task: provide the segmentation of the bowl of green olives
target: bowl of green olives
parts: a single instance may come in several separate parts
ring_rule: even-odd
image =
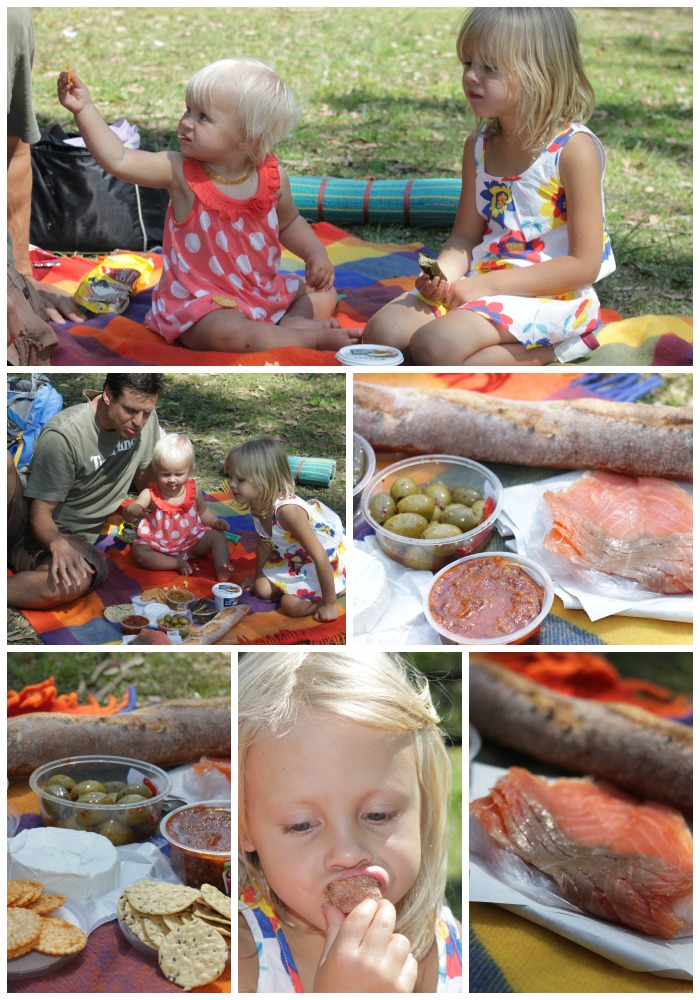
[[[362,494],[362,512],[383,551],[396,561],[408,567],[435,572],[454,560],[484,549],[494,530],[503,503],[503,488],[495,474],[479,463],[459,456],[431,455],[406,459],[389,466],[372,478]]]
[[[374,474],[376,467],[376,458],[375,453],[368,441],[357,433],[353,431],[353,498],[354,520],[361,516],[361,505],[362,493]]]
[[[191,633],[193,618],[189,612],[181,611],[176,612],[174,611],[157,618],[157,625],[159,630],[166,633],[170,631],[177,631],[183,640]]]
[[[157,766],[136,759],[104,756],[78,756],[52,761],[37,768],[29,778],[30,788],[39,796],[41,817],[43,825],[102,834],[116,846],[142,841],[157,829],[166,796],[170,793],[172,785],[169,776]]]

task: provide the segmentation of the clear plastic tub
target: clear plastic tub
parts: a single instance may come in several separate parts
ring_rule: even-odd
[[[230,804],[224,800],[209,800],[185,805],[169,813],[161,826],[161,834],[169,842],[171,864],[176,875],[187,885],[198,888],[207,882],[225,893],[224,867],[231,862]],[[226,830],[228,830],[228,840],[226,843]]]
[[[72,829],[103,834],[116,846],[144,840],[154,832],[160,819],[164,800],[172,788],[169,776],[155,765],[135,759],[104,756],[82,756],[55,760],[36,769],[29,778],[30,787],[39,796],[41,818],[45,826]],[[91,780],[99,782],[122,782],[127,785],[144,783],[146,778],[157,790],[150,799],[128,804],[113,803],[105,804],[79,802],[66,798],[58,798],[46,791],[53,777],[64,775],[76,782]]]
[[[424,612],[429,623],[441,636],[445,644],[479,645],[536,643],[539,638],[539,632],[542,622],[551,609],[554,596],[553,583],[546,570],[534,561],[515,553],[501,552],[489,552],[468,556],[446,567],[436,575],[424,599]],[[511,631],[483,631],[476,626],[472,635],[466,635],[458,630],[456,623],[451,627],[433,606],[436,588],[443,589],[445,580],[454,579],[453,587],[464,587],[464,583],[460,581],[461,567],[467,564],[473,566],[476,560],[484,560],[488,578],[483,591],[486,597],[499,592],[498,573],[504,563],[516,568],[536,583],[542,590],[540,610],[520,626],[514,626]],[[478,612],[474,611],[473,621],[478,623]],[[479,597],[476,589],[469,591]]]
[[[376,475],[365,488],[362,495],[362,514],[375,532],[378,544],[387,555],[404,566],[423,570],[436,571],[457,559],[482,550],[487,544],[494,530],[503,503],[503,489],[499,479],[486,467],[474,461],[457,456],[440,454],[406,459],[391,465]],[[461,487],[477,489],[484,499],[490,498],[492,508],[481,524],[470,530],[446,539],[427,539],[406,537],[389,532],[370,515],[370,501],[379,492],[389,493],[393,482],[400,477],[408,477],[414,480],[419,488],[433,482],[442,482],[452,491]]]
[[[359,447],[363,453],[364,459],[364,467],[362,468],[361,475],[357,482],[353,482],[353,505],[354,519],[357,520],[360,516],[362,512],[361,502],[362,498],[362,493],[374,474],[376,469],[376,458],[374,450],[366,439],[353,431],[353,443],[354,451]],[[355,462],[353,459],[353,470],[355,467]]]

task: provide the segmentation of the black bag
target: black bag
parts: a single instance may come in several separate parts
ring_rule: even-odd
[[[105,172],[84,147],[68,144],[63,140],[75,137],[64,132],[59,124],[43,132],[39,142],[31,146],[33,182],[30,239],[34,245],[50,251],[88,253],[106,253],[119,249],[143,252],[162,244],[164,224],[169,199],[167,191],[129,184]]]

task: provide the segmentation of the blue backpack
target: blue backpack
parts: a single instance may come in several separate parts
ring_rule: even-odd
[[[38,436],[47,422],[62,409],[63,399],[59,392],[52,386],[48,377],[42,374],[31,374],[31,381],[18,376],[7,376],[7,447],[14,460],[15,468],[22,469],[28,465],[32,457]]]

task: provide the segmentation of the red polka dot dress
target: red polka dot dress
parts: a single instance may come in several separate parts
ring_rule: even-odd
[[[198,161],[186,158],[183,168],[185,178],[195,197],[193,209],[181,224],[175,220],[171,203],[166,216],[163,247],[163,274],[153,294],[151,308],[145,320],[147,326],[172,343],[201,318],[217,308],[237,308],[249,319],[277,324],[298,294],[301,282],[298,276],[279,272],[281,253],[277,207],[279,176],[278,161],[271,153],[258,167],[258,189],[255,195],[245,200],[232,199],[220,192]]]

